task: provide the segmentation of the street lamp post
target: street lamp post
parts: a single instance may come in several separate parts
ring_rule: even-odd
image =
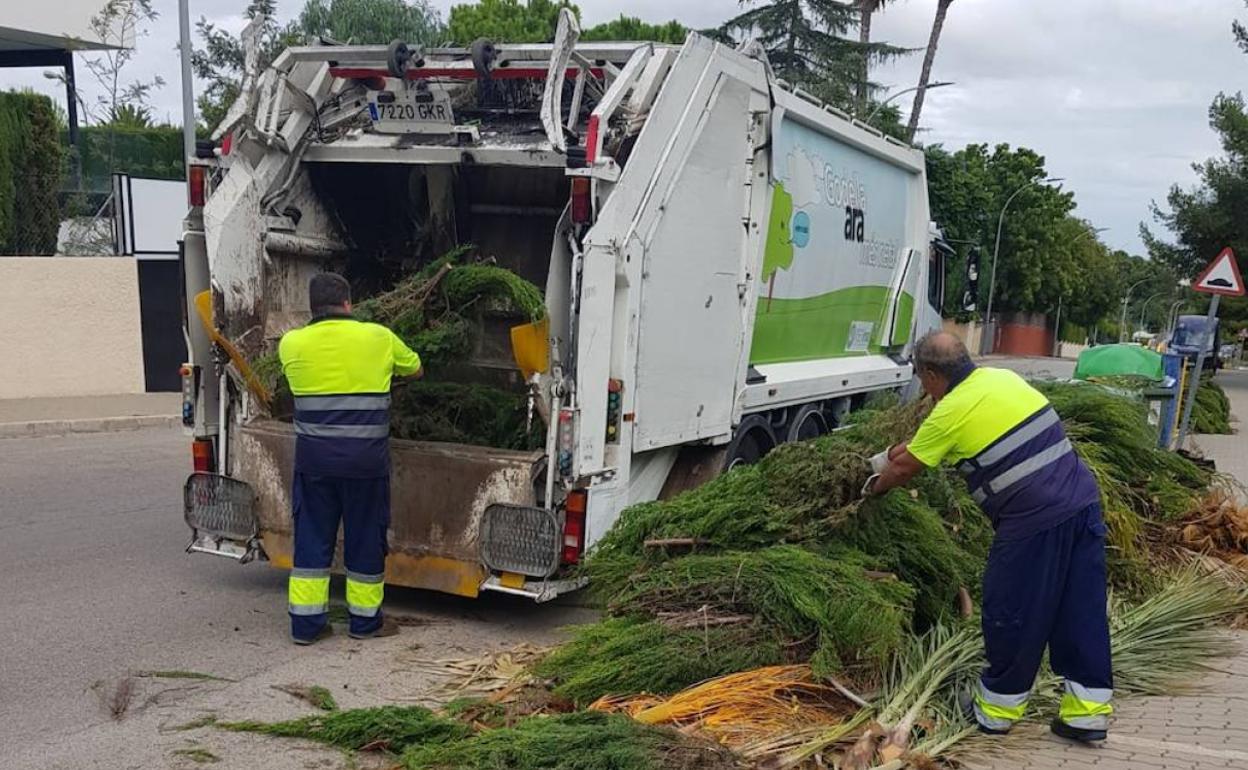
[[[1179,309],[1186,301],[1181,299],[1172,303],[1167,315],[1167,324],[1166,328],[1167,334],[1167,342],[1173,335],[1175,326],[1177,322],[1177,314]]]
[[[901,96],[918,90],[920,86],[914,86],[902,90],[892,94],[882,101],[878,103],[868,115],[865,122],[869,123],[881,109],[894,100]],[[926,90],[930,90],[947,86],[955,85],[955,82],[938,82],[925,85]]]
[[[1120,321],[1119,344],[1125,340],[1125,331],[1127,320],[1127,309],[1131,293],[1138,286],[1151,280],[1150,278],[1145,278],[1131,285],[1124,296]]]
[[[992,267],[990,275],[989,294],[985,323],[984,333],[981,337],[980,354],[984,355],[989,354],[994,346],[995,326],[992,321],[992,312],[995,290],[995,278],[1004,219],[1008,208],[1015,198],[1025,190],[1036,184],[1038,180],[1029,180],[1013,192],[1007,199],[1001,211],[999,219],[994,250]],[[1063,178],[1049,178],[1042,181],[1045,183],[1062,182]]]
[[[194,96],[192,74],[192,48],[190,30],[190,17],[189,0],[178,0],[180,62],[181,66],[181,86],[183,106],[183,127],[184,161],[189,179],[190,160],[195,154],[195,127]]]
[[[1153,300],[1165,295],[1165,292],[1160,292],[1149,297],[1143,304],[1141,311],[1139,326],[1139,331],[1146,331],[1145,326],[1144,327],[1147,307]]]

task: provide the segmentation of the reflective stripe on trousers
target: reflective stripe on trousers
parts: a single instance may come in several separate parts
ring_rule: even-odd
[[[329,569],[296,568],[291,570],[288,585],[288,596],[289,612],[293,615],[305,616],[322,614],[328,612],[330,573]]]
[[[346,582],[346,595],[349,613],[361,617],[373,617],[378,614],[383,600],[384,588],[384,574],[368,575],[347,571]]]
[[[974,705],[975,716],[978,722],[985,727],[992,730],[1003,731],[1009,730],[1023,716],[1030,693],[1008,694],[995,693],[984,686],[981,680],[975,690]]]
[[[1109,723],[1109,717],[1113,711],[1111,702],[1113,690],[1105,688],[1089,688],[1068,680],[1065,686],[1065,691],[1059,707],[1059,719],[1071,727],[1093,730],[1107,730]]]

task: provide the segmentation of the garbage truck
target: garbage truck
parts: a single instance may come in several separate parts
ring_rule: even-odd
[[[1179,354],[1193,366],[1203,352],[1205,369],[1215,371],[1221,366],[1221,359],[1218,353],[1221,347],[1221,330],[1217,319],[1210,320],[1204,315],[1179,315],[1176,319],[1168,348],[1169,352]]]
[[[183,243],[189,360],[183,370],[183,422],[191,438],[194,472],[184,485],[184,516],[193,533],[187,551],[291,566],[293,427],[274,415],[248,364],[273,349],[283,333],[309,321],[307,280],[319,271],[336,270],[353,280],[413,270],[465,242],[543,289],[547,314],[540,370],[521,374],[507,343],[508,318],[486,319],[483,341],[456,369],[526,392],[544,432],[543,446],[530,451],[416,440],[392,440],[392,512],[386,582],[468,596],[494,590],[543,601],[583,585],[575,567],[628,506],[669,496],[740,464],[754,462],[775,446],[833,431],[872,394],[912,385],[911,347],[919,335],[940,326],[947,249],[930,220],[923,154],[775,77],[760,46],[729,47],[692,33],[683,45],[581,42],[574,18],[563,13],[554,43],[517,45],[479,40],[467,48],[320,45],[287,49],[261,72],[250,44],[241,94],[211,142],[201,143],[188,173],[191,203]]]

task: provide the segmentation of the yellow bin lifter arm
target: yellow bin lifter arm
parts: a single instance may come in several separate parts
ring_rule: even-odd
[[[247,387],[258,400],[268,409],[271,401],[271,394],[255,374],[250,365],[237,348],[215,326],[210,291],[206,290],[196,295],[194,302],[199,317],[210,338],[225,351],[229,359],[240,373]]]

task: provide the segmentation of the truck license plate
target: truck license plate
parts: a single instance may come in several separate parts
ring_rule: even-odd
[[[370,92],[368,107],[374,130],[379,133],[396,134],[418,133],[431,134],[449,134],[454,132],[454,116],[449,96],[444,90],[436,86],[431,86],[426,91],[410,87],[387,91]]]

